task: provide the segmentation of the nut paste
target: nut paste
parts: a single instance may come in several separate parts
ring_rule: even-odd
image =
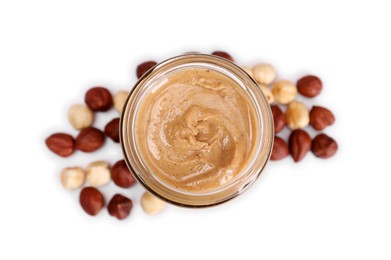
[[[256,115],[253,103],[241,87],[231,79],[219,72],[200,68],[189,68],[171,74],[157,87],[147,95],[138,110],[135,128],[136,134],[136,141],[145,164],[154,175],[161,181],[178,189],[191,192],[205,192],[215,190],[234,179],[247,165],[254,151],[257,141]]]

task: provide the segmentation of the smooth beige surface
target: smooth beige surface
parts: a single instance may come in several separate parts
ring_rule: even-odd
[[[255,146],[252,136],[258,131],[255,127],[255,113],[250,101],[244,94],[243,89],[227,77],[217,72],[201,69],[186,69],[170,76],[158,89],[148,94],[140,106],[136,122],[136,140],[145,163],[151,171],[162,181],[179,189],[194,192],[202,192],[215,189],[225,184],[234,178],[246,166]]]

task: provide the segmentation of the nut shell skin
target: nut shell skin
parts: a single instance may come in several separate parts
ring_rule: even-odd
[[[226,59],[232,62],[234,62],[234,60],[232,56],[226,52],[222,51],[215,51],[210,54],[221,57]]]
[[[119,131],[120,123],[120,119],[118,118],[116,118],[107,123],[104,130],[105,135],[109,137],[112,140],[117,143],[119,143],[120,138],[119,135],[120,129]]]
[[[110,92],[107,88],[103,87],[93,87],[86,92],[85,97],[85,102],[89,108],[93,111],[99,111],[104,112],[109,110],[113,105],[113,101],[112,96]]]
[[[84,187],[80,193],[79,200],[81,206],[86,213],[92,216],[94,216],[98,214],[104,206],[105,202],[104,203],[104,198],[101,192],[95,188],[91,187]]]
[[[310,123],[312,127],[316,130],[320,131],[331,125],[335,123],[335,118],[332,112],[326,108],[319,106],[313,106],[313,107],[310,112]]]
[[[277,136],[275,136],[274,141],[274,143],[271,156],[270,159],[274,161],[283,159],[289,155],[289,151],[288,144],[281,138]]]
[[[325,134],[321,133],[314,138],[312,142],[311,149],[311,150],[316,157],[324,159],[327,159],[335,155],[338,149],[338,145],[336,141],[332,138]]]
[[[129,188],[134,185],[136,181],[126,164],[124,160],[120,160],[113,165],[111,169],[111,177],[114,183],[118,186],[124,188]]]
[[[128,217],[131,211],[133,206],[133,201],[128,198],[120,194],[117,194],[113,196],[108,205],[108,211],[111,216],[115,217],[119,220],[122,220]]]
[[[143,75],[150,69],[156,65],[158,64],[154,61],[147,61],[138,65],[136,69],[136,74],[137,78],[139,78]]]
[[[79,134],[76,138],[75,143],[75,148],[78,150],[85,152],[93,152],[97,150],[101,147],[103,146],[105,140],[105,136],[103,132],[96,128],[92,127],[87,127],[89,128],[82,129]]]
[[[45,141],[46,144],[49,149],[56,154],[62,157],[69,157],[74,152],[75,148],[75,142],[72,136],[68,134],[62,133],[55,133],[48,137]]]
[[[311,139],[308,133],[305,131],[301,129],[297,129],[297,130],[292,131],[290,136],[289,139],[289,151],[294,161],[294,162],[298,162],[302,160],[311,148]]]
[[[322,82],[317,76],[311,75],[307,75],[298,80],[296,85],[297,85],[298,92],[302,95],[306,97],[312,98],[320,94],[322,90],[323,86]]]
[[[271,108],[272,113],[274,122],[274,127],[275,133],[281,132],[284,128],[286,124],[285,115],[278,105],[272,105]]]

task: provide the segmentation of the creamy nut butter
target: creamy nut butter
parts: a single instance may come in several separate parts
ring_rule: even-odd
[[[242,171],[252,156],[256,144],[254,136],[258,136],[254,108],[241,87],[231,79],[223,74],[209,69],[189,68],[173,73],[162,84],[146,95],[137,113],[135,127],[136,135],[136,141],[145,164],[160,180],[178,189],[194,192],[202,192],[212,190],[230,181]]]
[[[140,184],[155,196],[176,205],[188,207],[206,207],[216,205],[232,199],[247,190],[260,175],[270,157],[274,138],[273,120],[269,105],[258,84],[243,70],[228,60],[215,56],[199,54],[188,54],[171,58],[158,64],[141,76],[124,104],[120,126],[120,138],[126,164]]]

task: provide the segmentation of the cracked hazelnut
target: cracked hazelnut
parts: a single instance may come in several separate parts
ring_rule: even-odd
[[[79,188],[84,184],[85,178],[85,173],[83,169],[79,167],[68,167],[64,169],[63,169],[61,173],[61,182],[64,188],[67,189],[71,190]]]
[[[274,67],[272,65],[268,64],[256,64],[252,69],[252,73],[254,78],[257,82],[261,84],[268,85],[272,83],[275,80],[276,76],[276,71]]]
[[[105,185],[109,183],[111,178],[109,166],[107,162],[103,161],[95,161],[97,162],[90,163],[86,168],[86,180],[91,186],[96,187]]]
[[[68,111],[68,118],[71,124],[75,129],[79,130],[84,128],[89,127],[92,125],[94,119],[94,115],[92,111],[87,106],[80,104],[76,104],[72,106],[71,106]]]
[[[309,123],[310,119],[309,118],[309,112],[307,108],[302,102],[294,101],[289,104],[285,113],[286,117],[286,122],[289,128],[293,130],[295,129],[302,128],[306,127]]]

